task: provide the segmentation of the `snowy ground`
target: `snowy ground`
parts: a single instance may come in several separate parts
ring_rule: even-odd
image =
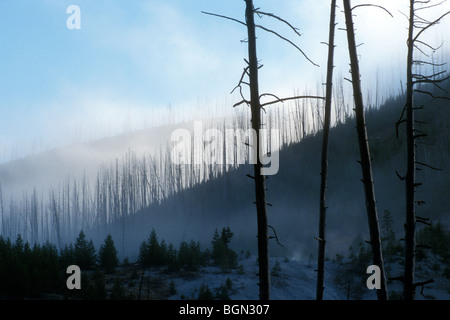
[[[447,279],[442,276],[442,270],[445,266],[445,264],[439,264],[439,268],[436,268],[436,259],[431,256],[419,261],[416,261],[415,272],[415,283],[422,282],[432,279],[435,281],[425,285],[423,288],[420,286],[416,288],[415,300],[450,300],[450,279]],[[399,295],[402,291],[402,283],[398,281],[392,281],[388,287],[390,296]],[[386,264],[385,267],[391,269],[390,274],[393,276],[401,275],[403,271],[403,267],[398,263],[394,264]]]
[[[175,283],[176,294],[168,297],[171,300],[193,300],[197,299],[200,287],[205,284],[214,294],[219,287],[226,285],[227,278],[232,281],[232,289],[227,292],[232,300],[257,300],[259,292],[257,275],[258,269],[256,257],[252,256],[247,258],[240,254],[238,264],[243,266],[226,273],[216,267],[205,267],[194,273],[178,274],[176,275],[155,269],[146,272],[146,276],[163,279],[166,285],[171,281]],[[271,300],[315,300],[317,275],[314,264],[303,261],[272,257],[271,262],[271,271],[278,260],[279,268],[276,275],[271,274]],[[417,270],[417,281],[424,281],[420,278],[429,277],[436,279],[434,283],[426,285],[422,296],[420,288],[417,289],[416,300],[423,300],[427,299],[436,300],[450,300],[450,280],[440,277],[427,268]],[[327,260],[325,268],[325,281],[324,300],[347,300],[346,292],[335,285],[333,280],[337,274],[337,268],[335,263]],[[392,282],[388,286],[392,298],[397,297],[403,290],[400,282]],[[376,299],[376,291],[362,288],[367,291],[363,296],[364,301]],[[401,268],[397,265],[398,270],[391,269],[394,274],[401,272]]]
[[[198,295],[200,286],[207,285],[213,293],[216,289],[225,284],[228,278],[232,281],[232,288],[229,292],[229,295],[232,300],[257,300],[259,293],[257,272],[258,268],[256,258],[254,256],[247,258],[241,257],[238,262],[244,267],[224,274],[219,268],[213,267],[206,267],[201,269],[196,276],[189,279],[183,278],[173,278],[177,292],[176,295],[169,297],[174,300],[183,299],[196,299]],[[276,275],[271,275],[271,300],[311,300],[315,299],[316,285],[316,273],[313,266],[309,264],[294,260],[290,260],[283,258],[271,258],[271,270],[277,261],[279,262],[279,270]],[[324,292],[324,299],[331,300],[340,300],[345,298],[336,287],[328,286]],[[326,278],[331,277],[331,270],[327,267]]]

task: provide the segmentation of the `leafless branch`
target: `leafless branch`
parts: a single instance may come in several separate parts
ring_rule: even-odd
[[[214,16],[230,20],[237,22],[245,26],[246,26],[246,23],[241,21],[237,19],[226,16],[213,13],[202,11],[201,12],[201,13]]]
[[[418,79],[425,80],[423,79],[429,80],[433,78],[435,78],[441,75],[446,73],[445,69],[444,71],[438,72],[431,75],[413,74],[412,77],[416,79]]]
[[[440,64],[432,62],[420,60],[413,60],[413,64],[418,65],[424,65],[424,64],[433,66],[438,67],[442,67],[446,65],[448,63],[440,63]]]
[[[245,103],[249,105],[251,104],[251,102],[245,99],[244,99],[239,102],[234,104],[233,107],[233,108]]]
[[[257,13],[261,15],[265,15],[276,19],[284,23],[288,26],[300,37],[302,35],[297,31],[300,30],[289,23],[289,22],[285,20],[274,14],[270,13],[268,13],[260,11],[255,11],[255,13]]]
[[[419,8],[415,8],[416,12],[417,11],[430,8],[438,6],[447,1],[448,0],[444,0],[439,3],[428,6],[421,7]]]
[[[428,79],[425,77],[422,79],[418,79],[420,80],[413,81],[413,83],[430,83],[435,84],[443,82],[449,79],[450,79],[450,75],[444,78],[434,80],[432,79]],[[444,89],[441,90],[445,91]]]
[[[282,36],[278,33],[270,29],[264,27],[260,25],[256,25],[254,26],[260,28],[263,30],[267,32],[271,33],[275,35],[281,39],[287,42],[293,46],[300,52],[301,52],[304,57],[311,63],[315,66],[320,67],[320,66],[312,61],[297,45],[290,40]]]
[[[407,20],[409,20],[409,16],[402,12],[403,11],[398,10],[398,12],[404,16]]]
[[[325,97],[317,96],[294,96],[292,97],[282,98],[272,101],[261,104],[261,108],[262,107],[273,104],[290,100],[303,99],[320,99],[325,100]]]
[[[419,31],[413,39],[412,41],[415,42],[423,32],[432,26],[439,23],[439,21],[447,15],[450,14],[450,11],[448,11],[442,15],[438,18],[425,27]]]
[[[402,112],[399,119],[396,123],[395,126],[396,124],[396,138],[398,138],[398,128],[400,124],[406,121],[406,120],[403,119],[404,114],[406,110],[406,106],[408,105],[405,104],[402,110]]]
[[[428,25],[426,24],[430,24],[433,22],[431,21],[426,19],[420,16],[416,13],[414,13],[414,19],[415,17],[414,23],[418,23]],[[423,28],[423,26],[419,26],[419,28]]]
[[[248,71],[249,67],[248,65],[247,67],[245,67],[238,83],[234,89],[232,90],[230,94],[232,94],[238,87],[240,91],[240,94],[243,100],[245,100],[245,98],[242,92],[242,84],[250,85],[249,84],[243,80],[246,74],[249,75]]]
[[[432,224],[427,221],[430,219],[424,218],[416,217],[416,222],[421,223],[422,223],[428,226],[432,226]]]
[[[396,174],[398,178],[402,181],[404,181],[406,178],[405,177],[400,175],[397,170],[396,173]]]
[[[424,288],[425,285],[431,283],[435,282],[433,281],[435,280],[431,279],[426,281],[416,283],[415,282],[414,287],[418,287],[421,286],[421,290],[420,293],[423,297],[424,296],[423,292]]]
[[[419,47],[414,43],[414,48],[416,49],[425,56],[428,57],[430,56],[427,54]]]
[[[366,6],[372,7],[376,7],[381,9],[388,13],[392,18],[394,16],[385,8],[379,5],[371,4],[361,4],[359,5],[354,6],[351,10],[353,11],[355,9],[359,7],[368,7]]]
[[[268,93],[264,93],[262,94],[261,94],[259,98],[261,99],[262,97],[267,96],[271,96],[277,99],[278,101],[280,98],[274,94]]]
[[[450,97],[442,96],[436,96],[432,93],[431,92],[417,89],[413,90],[418,93],[426,94],[431,96],[434,99],[441,99],[450,100]]]
[[[274,238],[281,247],[284,247],[279,241],[277,234],[274,228],[270,225],[267,226],[272,229],[274,234],[275,235],[268,238],[270,239]]]
[[[440,171],[442,171],[442,169],[434,167],[430,165],[423,163],[424,162],[415,161],[415,163],[429,168],[433,170]]]
[[[323,239],[318,237],[314,237],[314,239],[320,242],[326,243],[324,242],[327,242]]]

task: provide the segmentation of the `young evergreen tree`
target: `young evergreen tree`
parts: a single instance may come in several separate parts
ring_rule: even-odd
[[[198,270],[202,263],[202,255],[200,247],[200,243],[192,240],[188,243],[184,240],[180,245],[178,252],[178,264],[179,266],[189,270]]]
[[[75,263],[82,269],[91,269],[95,266],[96,262],[96,250],[92,240],[88,241],[83,231],[81,230],[75,244],[74,249]]]
[[[106,273],[112,273],[115,269],[117,266],[119,261],[117,257],[117,250],[116,250],[114,242],[111,235],[109,234],[108,234],[105,240],[103,245],[100,247],[99,252],[99,259],[100,267],[104,269]]]
[[[174,271],[178,269],[179,267],[179,265],[177,259],[177,251],[171,243],[168,246],[166,257],[166,262],[169,271]]]
[[[160,243],[158,240],[157,234],[153,228],[148,239],[142,242],[140,246],[139,255],[139,261],[146,266],[161,266],[166,263],[167,249],[167,244],[163,241]]]
[[[62,250],[61,249],[59,258],[61,266],[66,266],[66,267],[70,265],[75,264],[75,252],[74,247],[72,243],[71,242],[68,246],[67,243]]]
[[[219,266],[223,269],[226,270],[237,267],[237,255],[229,246],[233,234],[228,226],[227,228],[223,228],[220,235],[217,229],[215,231],[213,236],[211,257],[215,265]]]
[[[127,298],[126,294],[125,289],[120,278],[116,278],[114,281],[113,287],[109,298],[111,299],[109,300],[124,300]]]
[[[213,300],[214,298],[214,296],[211,290],[208,285],[204,284],[203,283],[200,287],[199,292],[197,299],[198,300]]]

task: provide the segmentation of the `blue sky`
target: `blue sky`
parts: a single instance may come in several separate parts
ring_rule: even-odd
[[[240,41],[246,38],[246,28],[233,22],[201,14],[202,10],[230,16],[243,20],[245,4],[243,0],[212,1],[204,0],[69,0],[1,0],[0,6],[0,160],[11,157],[11,152],[21,154],[69,142],[76,137],[86,139],[120,132],[131,121],[135,128],[158,123],[158,113],[169,105],[175,110],[188,110],[193,106],[209,106],[217,112],[221,108],[229,108],[239,97],[228,95],[239,79],[247,53],[246,45]],[[261,10],[278,14],[300,29],[302,37],[298,38],[287,28],[267,17],[256,22],[273,28],[296,42],[321,68],[314,67],[295,50],[275,37],[258,31],[258,55],[264,65],[260,75],[261,92],[269,91],[281,95],[289,95],[296,89],[308,88],[313,92],[325,77],[326,48],[320,41],[327,41],[329,10],[329,1],[297,0],[269,1],[254,1]],[[356,19],[358,41],[366,43],[360,48],[363,83],[373,87],[374,73],[378,69],[383,83],[388,86],[399,82],[405,52],[406,20],[397,10],[407,13],[407,8],[397,6],[401,1],[383,1],[378,2],[387,5],[395,16],[394,20],[377,8],[360,8]],[[348,65],[344,32],[339,32],[336,73],[341,72],[347,77]],[[81,30],[70,30],[66,27],[67,7],[74,4],[81,8]],[[438,43],[449,36],[441,31],[449,28],[448,20],[429,36]],[[339,27],[343,27],[343,18],[339,11]],[[437,13],[450,8],[447,2]]]

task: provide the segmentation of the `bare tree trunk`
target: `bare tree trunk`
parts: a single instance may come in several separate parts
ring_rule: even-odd
[[[415,0],[410,0],[410,11],[408,37],[407,46],[408,44],[407,63],[407,71],[406,110],[406,128],[407,150],[407,170],[405,179],[406,193],[406,212],[405,235],[405,250],[404,283],[403,294],[405,300],[414,300],[415,292],[414,280],[415,258],[415,229],[416,219],[414,209],[415,193],[415,157],[414,134],[414,119],[413,96],[413,76],[412,71],[414,42],[413,44],[414,26],[414,8]]]
[[[318,263],[318,272],[316,294],[316,300],[323,300],[324,282],[324,278],[325,246],[326,242],[325,238],[326,220],[326,198],[327,180],[328,158],[328,146],[331,112],[332,90],[332,85],[334,62],[334,44],[336,0],[331,0],[330,22],[328,48],[327,78],[326,89],[325,116],[323,130],[322,157],[321,164],[321,174],[320,201],[319,232]]]
[[[270,280],[269,265],[268,242],[268,230],[265,195],[265,177],[261,173],[262,164],[260,161],[260,135],[259,131],[261,127],[261,107],[259,97],[258,72],[258,64],[256,50],[256,41],[254,17],[254,9],[252,0],[246,0],[246,18],[248,34],[249,67],[250,75],[250,86],[252,123],[252,127],[256,133],[256,139],[253,146],[256,150],[256,162],[254,166],[254,176],[256,196],[257,219],[258,229],[258,250],[259,272],[259,281],[260,300],[268,300],[270,297]]]
[[[380,274],[381,288],[377,290],[377,295],[379,300],[387,300],[388,296],[380,236],[380,235],[375,196],[373,183],[373,179],[369,146],[365,120],[363,100],[361,91],[359,65],[357,55],[352,15],[350,0],[343,0],[344,6],[348,44],[351,63],[351,69],[355,108],[357,132],[361,159],[360,161],[362,172],[365,195],[366,205],[370,234],[370,241],[372,249],[373,259],[373,263],[380,268]]]
[[[3,196],[1,182],[0,180],[0,201],[1,219],[2,226],[1,230],[1,234],[5,237],[6,237],[6,233],[5,222],[4,213]]]
[[[31,239],[34,243],[39,241],[38,234],[38,203],[37,192],[35,188],[34,187],[32,195],[30,207],[31,211]]]
[[[53,214],[53,218],[55,226],[56,235],[59,249],[61,251],[63,248],[63,243],[61,234],[61,230],[59,217],[59,213],[58,212],[60,207],[58,202],[58,204],[57,204],[55,195],[54,191],[51,191],[50,200],[50,202],[51,210]]]

